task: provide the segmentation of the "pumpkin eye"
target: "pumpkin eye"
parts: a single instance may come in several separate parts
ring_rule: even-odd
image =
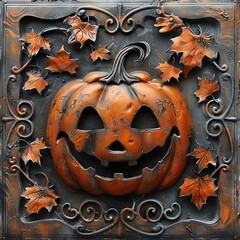
[[[78,122],[77,128],[80,130],[92,130],[103,129],[104,127],[103,121],[102,120],[97,111],[92,107],[86,107],[83,111]]]
[[[157,119],[152,110],[147,106],[142,106],[138,111],[133,120],[131,124],[132,129],[133,128],[140,129],[145,129],[158,128],[160,127]]]

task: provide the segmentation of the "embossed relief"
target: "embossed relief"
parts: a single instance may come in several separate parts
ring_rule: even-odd
[[[127,73],[123,61],[131,51],[140,51],[140,57],[138,61],[142,60],[150,51],[150,46],[144,41],[126,46],[121,50],[114,60],[112,71],[108,74],[101,72],[90,73],[84,78],[65,86],[57,95],[50,110],[48,126],[48,135],[50,147],[52,151],[55,166],[60,176],[72,187],[81,188],[90,193],[95,194],[106,193],[116,195],[123,195],[132,193],[145,194],[150,192],[157,188],[165,188],[171,186],[179,177],[185,166],[191,126],[191,120],[184,100],[178,90],[172,86],[164,86],[158,81],[153,81],[147,73],[143,72]],[[96,123],[90,124],[91,118],[95,118]],[[140,118],[147,118],[144,123]],[[98,116],[99,122],[94,115]],[[146,47],[146,54],[143,47]]]
[[[142,235],[147,237],[160,235],[175,236],[173,231],[178,225],[183,237],[186,232],[192,234],[195,222],[214,226],[225,213],[230,218],[232,206],[226,206],[222,196],[224,181],[231,170],[231,166],[234,159],[234,123],[236,119],[233,105],[235,98],[235,83],[233,65],[222,63],[221,51],[226,43],[219,37],[220,31],[226,34],[226,27],[228,19],[209,16],[190,17],[183,14],[177,5],[146,5],[132,9],[119,4],[110,8],[90,6],[75,6],[51,20],[51,10],[46,11],[42,17],[44,10],[36,9],[36,13],[30,14],[28,7],[18,10],[10,7],[4,23],[8,33],[19,35],[16,40],[6,43],[9,53],[14,41],[21,41],[21,58],[19,62],[9,60],[9,76],[5,86],[5,114],[2,119],[6,126],[6,160],[4,164],[8,194],[6,200],[17,206],[15,210],[9,205],[10,211],[6,211],[6,220],[10,218],[13,211],[19,218],[14,227],[22,230],[29,224],[35,227],[41,237],[41,226],[45,226],[49,223],[55,226],[46,236],[57,236],[55,230],[66,236],[89,236],[93,235],[135,237]],[[19,30],[11,26],[15,21],[19,22]],[[7,234],[13,234],[10,224],[7,229]],[[20,95],[14,94],[17,88]],[[212,7],[208,7],[209,11],[213,11]]]

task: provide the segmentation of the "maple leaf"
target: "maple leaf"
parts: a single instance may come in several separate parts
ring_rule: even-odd
[[[37,54],[42,47],[45,50],[50,50],[50,43],[49,39],[43,38],[40,34],[34,33],[36,32],[32,29],[31,33],[25,34],[25,35],[22,40],[26,41],[24,42],[31,44],[28,47],[28,51],[31,56]]]
[[[170,15],[165,13],[161,13],[161,16],[157,18],[156,19],[156,24],[153,25],[156,27],[160,27],[159,32],[162,33],[169,32],[180,28],[185,26],[183,22],[179,17],[172,14]]]
[[[46,208],[49,212],[52,210],[53,206],[57,206],[58,205],[55,200],[62,197],[55,194],[53,190],[49,189],[48,186],[44,187],[35,184],[31,187],[26,187],[24,192],[20,195],[23,197],[30,200],[25,204],[25,206],[27,209],[27,214],[28,216],[35,213],[38,214],[39,212],[42,208]]]
[[[205,168],[206,168],[208,164],[212,164],[212,165],[216,166],[216,163],[213,158],[211,152],[209,148],[205,149],[207,148],[200,147],[198,148],[191,153],[191,155],[198,159],[199,160],[195,163],[197,164],[199,168],[199,172],[200,172]]]
[[[90,54],[90,56],[94,63],[98,58],[102,60],[104,59],[105,60],[110,60],[111,58],[110,54],[109,56],[110,51],[106,48],[104,47],[100,47],[94,51]]]
[[[36,163],[40,165],[41,167],[41,163],[40,159],[41,157],[40,150],[46,149],[47,148],[43,141],[43,139],[39,139],[37,138],[36,140],[28,145],[23,153],[22,158],[25,164],[29,163],[27,162],[29,161],[33,161],[31,162]]]
[[[180,36],[177,37],[172,39],[173,43],[169,50],[169,51],[173,51],[177,53],[183,53],[181,58],[181,62],[185,65],[184,73],[185,77],[187,77],[192,68],[197,66],[200,67],[202,66],[202,60],[205,56],[211,59],[215,58],[216,54],[210,47],[212,43],[212,36],[207,36],[202,33],[198,35],[194,34],[189,28],[185,27],[184,27]]]
[[[66,23],[72,26],[68,31],[71,31],[72,35],[69,37],[68,42],[70,44],[75,43],[73,42],[78,42],[81,44],[81,48],[87,40],[90,40],[94,42],[96,41],[97,32],[99,27],[97,25],[93,25],[88,22],[82,22],[80,18],[76,15],[75,16],[66,18],[64,21],[64,23]]]
[[[205,78],[198,78],[199,80],[199,85],[200,89],[194,93],[198,98],[199,96],[199,103],[206,100],[207,97],[213,95],[213,93],[217,92],[220,88],[219,89],[219,84],[214,80],[207,81]]]
[[[209,196],[215,196],[215,192],[217,189],[217,187],[214,183],[215,179],[212,178],[207,175],[208,176],[202,177],[198,177],[193,179],[188,177],[186,177],[184,182],[182,186],[180,187],[181,191],[179,197],[191,195],[191,202],[193,202],[198,209],[199,210],[201,209],[203,204],[206,204],[206,201]]]
[[[39,73],[31,72],[27,72],[28,78],[24,85],[23,89],[25,90],[29,90],[36,89],[40,95],[43,90],[44,90],[47,85],[48,87],[48,83]]]
[[[71,74],[77,73],[75,69],[78,67],[77,60],[75,59],[70,59],[70,53],[66,52],[66,51],[62,45],[62,47],[55,57],[48,56],[48,62],[49,66],[44,69],[46,69],[50,70],[52,72],[57,72],[61,73],[64,72],[68,72]]]
[[[182,71],[181,69],[177,68],[170,64],[166,62],[162,64],[159,64],[156,69],[160,70],[162,73],[161,77],[163,82],[168,82],[172,79],[170,78],[176,78],[174,79],[178,80],[179,76]]]

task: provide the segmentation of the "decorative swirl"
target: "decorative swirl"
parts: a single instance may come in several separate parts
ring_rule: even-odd
[[[218,70],[222,72],[226,72],[228,70],[228,66],[225,64],[221,65],[223,66],[221,68],[216,61],[211,61]]]
[[[33,128],[34,128],[33,124],[30,120],[26,119],[21,119],[17,121],[15,125],[17,131],[16,131],[19,137],[22,138],[26,138],[30,137],[33,133]]]
[[[147,200],[146,200],[140,203],[138,207],[136,213],[133,208],[126,208],[121,211],[120,218],[123,224],[129,229],[140,234],[142,234],[148,236],[156,236],[160,235],[164,232],[165,228],[166,227],[162,224],[160,222],[163,216],[167,219],[170,220],[175,220],[180,217],[181,212],[181,208],[179,204],[175,202],[171,205],[171,207],[164,210],[164,209],[163,205],[159,201],[153,199]],[[144,231],[140,230],[141,226],[142,226],[143,222],[146,222],[145,226]],[[139,228],[135,227],[133,226],[139,226]],[[130,224],[131,222],[135,224]]]
[[[80,217],[80,221],[74,227],[78,234],[85,236],[97,235],[110,229],[118,222],[119,218],[119,213],[116,209],[112,208],[111,208],[106,211],[104,211],[103,206],[97,201],[91,200],[87,200],[80,204],[79,211],[76,209],[72,207],[70,203],[65,203],[62,207],[62,214],[66,219],[70,220],[74,220]],[[100,226],[99,229],[96,229],[96,226]],[[97,225],[94,223],[98,222],[98,224]]]
[[[214,99],[209,101],[206,105],[206,112],[208,116],[210,119],[206,122],[205,127],[206,131],[208,135],[215,138],[220,136],[223,133],[224,129],[226,133],[229,141],[230,149],[230,156],[227,158],[226,156],[223,160],[224,164],[228,164],[232,161],[234,154],[234,147],[232,137],[230,131],[227,126],[225,122],[226,121],[236,122],[238,118],[234,117],[226,117],[229,112],[231,108],[234,101],[235,93],[235,84],[233,79],[231,75],[226,73],[221,76],[220,82],[221,84],[221,81],[226,80],[224,81],[230,80],[231,84],[231,97],[230,101],[225,110],[224,109],[221,99]]]
[[[166,227],[160,222],[164,216],[168,220],[175,220],[180,217],[181,212],[181,208],[179,204],[175,202],[171,204],[171,207],[164,210],[163,205],[158,201],[153,199],[149,199],[141,202],[138,206],[136,211],[132,208],[126,208],[122,209],[121,214],[116,208],[111,208],[105,211],[104,210],[102,205],[98,201],[92,200],[87,200],[80,204],[79,210],[72,207],[70,203],[65,203],[62,207],[62,214],[66,219],[70,220],[74,220],[80,217],[80,221],[76,225],[72,226],[80,236],[90,236],[99,234],[104,232],[114,227],[119,220],[120,219],[123,225],[132,231],[147,236],[156,236],[160,235],[165,231]],[[144,223],[144,230],[141,229]]]
[[[75,227],[76,231],[81,235],[86,236],[96,235],[104,232],[114,227],[117,222],[118,222],[119,218],[119,213],[116,209],[112,208],[107,210],[106,212],[102,212],[99,214],[96,210],[96,206],[101,208],[101,212],[103,210],[102,206],[99,202],[95,201],[87,201],[83,203],[83,206],[87,212],[87,214],[91,214],[89,219],[84,217],[84,219],[81,213],[83,211],[83,207],[80,212],[80,216],[82,217],[84,223],[91,223],[94,221],[96,221],[100,223],[105,223],[104,226],[99,229],[96,229],[96,225],[94,224],[92,225],[94,229],[90,229],[84,226],[83,223],[79,224],[78,223]],[[89,205],[91,206],[86,206]]]
[[[126,14],[120,21],[110,12],[104,9],[98,7],[92,6],[83,6],[79,8],[78,7],[77,13],[80,17],[81,16],[85,15],[87,9],[88,10],[95,10],[95,11],[103,13],[111,17],[105,21],[104,26],[105,30],[109,33],[111,34],[116,33],[120,28],[123,33],[129,33],[133,31],[134,30],[136,26],[136,22],[135,21],[131,16],[137,13],[145,10],[154,9],[156,10],[156,14],[158,14],[158,10],[157,6],[151,5],[148,6],[140,7],[133,10]],[[118,4],[119,12],[119,16],[123,15],[122,14],[122,4]],[[130,28],[126,29],[126,24]]]
[[[136,26],[136,23],[134,19],[129,16],[131,16],[137,13],[138,12],[150,9],[156,9],[157,11],[157,6],[149,5],[150,6],[140,7],[135,9],[131,11],[122,18],[120,22],[120,27],[121,31],[123,31],[125,33],[129,33],[133,31]],[[129,27],[130,26],[128,29],[125,27],[126,23]]]
[[[11,72],[17,75],[18,74],[19,74],[28,66],[32,59],[32,56],[23,66],[19,68],[20,67],[14,66],[11,68]]]
[[[135,209],[130,208],[127,208],[123,209],[120,215],[121,218],[125,216],[125,220],[126,219],[129,221],[133,221],[135,219],[136,213],[134,210]]]
[[[110,19],[107,19],[104,25],[105,29],[107,32],[112,34],[117,32],[119,28],[120,25],[118,19],[110,12],[104,9],[98,7],[92,6],[83,6],[79,8],[78,7],[77,13],[78,15],[82,15],[85,14],[85,10],[93,10],[104,13],[105,14],[111,17]],[[113,26],[116,25],[112,30],[111,27],[112,26]]]
[[[145,200],[147,201],[143,201],[138,207],[137,213],[141,218],[150,222],[153,223],[160,221],[163,215],[164,211],[163,205],[158,201],[154,200]]]
[[[208,116],[208,117],[213,118],[217,118],[215,117],[221,116],[222,113],[224,109],[223,110],[223,105],[221,99],[213,99],[215,100],[210,100],[206,105],[205,110],[206,108],[206,112]]]
[[[8,95],[7,94],[6,101],[7,108],[11,116],[12,117],[3,117],[2,120],[3,121],[7,122],[12,121],[13,123],[8,132],[7,139],[6,137],[6,142],[7,144],[9,140],[12,133],[15,128],[17,128],[17,133],[20,138],[27,138],[31,136],[33,132],[34,128],[33,124],[30,120],[34,112],[34,106],[32,102],[24,100],[20,101],[17,106],[14,112],[13,110],[12,110]],[[8,92],[9,90],[9,83],[11,82],[15,82],[16,80],[16,76],[14,75],[10,75],[8,79],[6,84],[5,91]]]
[[[208,135],[215,138],[218,137],[222,134],[223,130],[223,126],[226,127],[224,124],[223,120],[217,119],[212,118],[208,120],[205,125],[205,128]]]
[[[181,213],[181,207],[178,203],[174,202],[175,203],[172,203],[170,208],[166,209],[164,212],[164,217],[169,220],[175,220],[180,217]],[[173,215],[174,214],[176,215]]]
[[[34,107],[33,103],[28,101],[23,101],[23,100],[19,102],[17,106],[16,111],[18,115],[27,119],[31,117],[32,117],[34,111]]]
[[[18,169],[19,173],[20,171],[22,175],[30,182],[34,185],[37,183],[35,182],[23,171],[19,165],[12,165],[11,168],[10,167],[12,173],[15,173]]]
[[[78,213],[77,209],[73,208],[72,207],[70,203],[65,203],[62,207],[61,211],[63,215],[66,219],[72,220],[77,218],[79,215],[79,211]],[[67,210],[68,212],[65,211]],[[68,214],[70,213],[71,215]]]
[[[142,222],[134,225],[139,226],[139,228],[137,228],[129,224],[129,222],[137,221],[135,217],[139,215],[132,209],[130,208],[126,208],[122,210],[120,216],[121,222],[129,229],[134,232],[147,236],[156,236],[160,235],[164,232],[165,228],[161,223],[157,223],[157,224],[147,229],[145,225],[144,231],[140,230],[140,229]],[[149,222],[147,220],[143,220],[147,223]]]
[[[95,200],[89,201],[89,200],[84,202],[80,205],[79,212],[80,216],[83,220],[85,222],[89,223],[93,222],[93,221],[103,217],[103,206],[97,201],[93,201]]]
[[[117,221],[119,217],[119,213],[115,208],[111,208],[109,209],[105,212],[104,213],[104,219],[106,222],[115,223],[115,221]],[[117,218],[117,220],[114,219]]]
[[[106,76],[100,79],[100,81],[108,83],[113,82],[119,85],[121,81],[131,84],[132,82],[136,82],[140,81],[138,77],[131,75],[126,71],[124,63],[125,61],[126,55],[127,55],[131,52],[139,52],[139,56],[137,60],[135,61],[137,62],[141,61],[145,59],[149,56],[151,49],[150,45],[147,42],[141,41],[140,42],[132,43],[124,47],[123,48],[117,55],[115,59],[113,64],[112,71]]]
[[[210,176],[212,179],[214,175],[222,169],[223,169],[224,172],[226,172],[230,170],[230,169],[229,165],[225,164],[222,164],[216,169],[215,170]]]

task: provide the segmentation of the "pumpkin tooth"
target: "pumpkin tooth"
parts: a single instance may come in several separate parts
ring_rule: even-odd
[[[101,160],[101,165],[107,167],[109,166],[109,164],[108,160],[104,159],[105,160]]]
[[[131,159],[133,160],[128,161],[128,165],[130,166],[134,166],[137,165],[137,160],[135,159]]]
[[[123,173],[114,173],[114,179],[123,179],[124,178]]]
[[[146,176],[149,175],[150,177],[152,173],[152,169],[151,169],[147,167],[146,166],[143,170],[142,168],[142,174]]]
[[[85,170],[88,174],[89,174],[93,176],[95,175],[96,171],[94,168],[90,167]]]

